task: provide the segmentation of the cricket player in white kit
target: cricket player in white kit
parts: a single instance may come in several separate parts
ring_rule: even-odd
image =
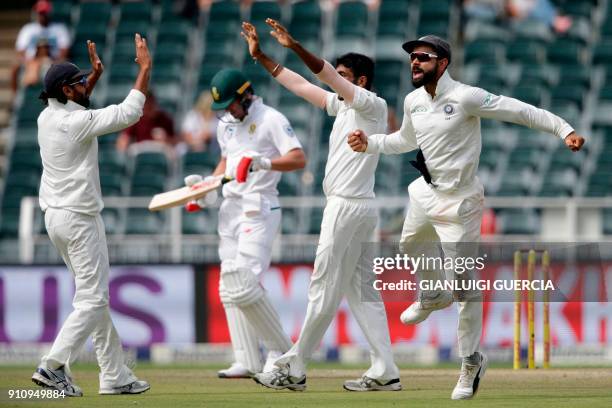
[[[336,70],[327,62],[305,50],[278,22],[268,18],[267,23],[273,28],[272,34],[280,44],[293,50],[317,76],[322,81],[330,86],[335,92],[329,92],[312,84],[296,73],[276,63],[260,50],[255,27],[244,22],[242,36],[248,41],[250,54],[286,88],[336,118],[329,140],[329,153],[323,185],[327,201],[323,217],[319,242],[308,294],[309,302],[304,323],[298,340],[292,348],[275,362],[277,369],[256,375],[255,381],[269,388],[301,391],[306,389],[306,363],[318,346],[336,313],[342,298],[346,296],[351,310],[370,345],[372,365],[360,379],[344,382],[344,388],[350,391],[401,390],[399,371],[393,360],[385,308],[379,293],[368,282],[373,276],[370,256],[364,249],[362,244],[374,242],[378,215],[370,203],[374,197],[374,175],[379,155],[358,155],[346,145],[346,133],[357,127],[364,127],[375,133],[385,132],[387,120],[387,107],[385,101],[369,90],[373,80],[374,63],[368,58],[358,54],[349,54],[338,58]]]
[[[75,279],[74,309],[64,323],[49,353],[44,356],[32,379],[36,384],[57,389],[71,396],[82,396],[82,390],[70,380],[70,365],[77,357],[87,338],[91,335],[100,370],[100,394],[132,394],[141,393],[151,388],[146,381],[139,380],[125,364],[121,343],[111,319],[109,308],[109,263],[104,225],[100,213],[103,207],[99,177],[97,137],[124,129],[137,122],[141,116],[152,63],[145,40],[135,34],[136,60],[140,68],[134,87],[122,103],[97,110],[89,110],[89,96],[103,69],[95,49],[95,44],[87,41],[93,70],[90,74],[67,62],[52,65],[44,79],[44,91],[40,98],[49,104],[38,117],[38,139],[43,168],[39,197],[40,205],[45,214],[45,224],[49,237]]]
[[[355,151],[370,154],[397,154],[419,149],[416,165],[423,175],[409,185],[410,206],[404,225],[401,240],[402,249],[420,255],[423,248],[428,246],[434,257],[440,243],[445,257],[474,256],[480,237],[480,227],[483,209],[483,187],[476,175],[481,147],[480,118],[496,119],[522,125],[552,134],[561,139],[573,151],[579,150],[585,141],[563,119],[547,111],[508,97],[495,95],[479,88],[466,85],[452,79],[446,70],[452,58],[448,42],[432,35],[403,44],[411,59],[413,85],[418,88],[405,97],[403,122],[399,131],[389,135],[372,133],[359,129],[349,134],[349,144]],[[460,378],[452,394],[452,399],[470,399],[476,392],[487,367],[487,357],[478,351],[482,330],[482,308],[480,291],[454,293],[459,308],[458,339],[458,351],[462,361]],[[416,324],[426,319],[432,311],[448,307],[453,301],[453,293],[441,291],[420,292],[418,301],[414,303],[400,316],[404,324]],[[424,271],[419,278],[436,279],[468,279],[473,276],[473,271],[464,272],[462,276],[452,270],[438,271]]]
[[[302,169],[307,162],[300,143],[287,119],[279,112],[263,103],[262,99],[255,95],[250,82],[239,70],[226,69],[217,73],[211,81],[212,109],[226,111],[218,125],[217,135],[222,157],[212,176],[225,174],[235,176],[241,163],[250,163],[248,179],[243,183],[231,182],[224,185],[223,190],[224,199],[219,211],[219,254],[221,262],[221,275],[219,285],[220,297],[225,309],[235,360],[231,367],[218,373],[220,378],[235,378],[248,377],[270,368],[273,358],[283,354],[292,346],[291,340],[283,330],[278,316],[260,283],[260,275],[269,268],[273,241],[278,234],[281,220],[281,214],[277,188],[282,172]],[[217,199],[214,192],[211,198],[209,193],[205,198],[190,204],[188,209],[198,209]],[[259,346],[260,339],[268,351],[268,364],[262,367]],[[199,175],[186,176],[185,183],[189,186],[203,180]]]

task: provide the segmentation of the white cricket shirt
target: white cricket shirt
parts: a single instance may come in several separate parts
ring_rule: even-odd
[[[142,115],[142,110],[145,100],[145,95],[139,91],[132,89],[123,102],[118,105],[111,105],[102,109],[90,110],[72,101],[62,104],[53,98],[49,98],[49,104],[38,117],[38,140],[43,167],[39,196],[40,207],[44,211],[50,207],[96,216],[103,208],[103,204],[99,177],[97,136],[119,131],[137,122]]]
[[[348,198],[374,198],[375,173],[379,158],[378,154],[365,154],[354,152],[347,143],[348,134],[357,129],[361,129],[367,134],[381,133],[386,131],[387,123],[387,106],[385,101],[374,93],[355,85],[355,92],[352,104],[340,100],[335,92],[329,94],[326,101],[326,108],[328,115],[336,117],[330,136],[328,157],[325,170],[325,177],[323,183],[323,190],[326,196],[338,196]]]
[[[518,124],[541,131],[553,134],[562,139],[575,130],[566,121],[550,112],[509,97],[495,95],[480,88],[470,86],[453,80],[446,71],[439,80],[434,99],[422,86],[407,95],[404,102],[404,115],[401,130],[389,135],[373,134],[368,137],[367,153],[397,154],[407,152],[418,148],[422,149],[433,184],[440,192],[451,192],[471,187],[475,180],[481,149],[481,139],[480,118],[495,119]]]
[[[264,104],[260,97],[256,97],[248,110],[248,114],[240,123],[227,112],[220,121],[217,130],[217,136],[222,156],[226,158],[226,169],[235,169],[243,156],[250,156],[254,152],[270,159],[282,156],[294,149],[302,149],[301,144],[286,117],[276,110]],[[276,187],[281,177],[281,172],[272,170],[266,171],[260,170],[249,175],[245,183],[230,182],[223,186],[223,196],[239,198],[245,194],[258,193],[277,196],[278,192]]]

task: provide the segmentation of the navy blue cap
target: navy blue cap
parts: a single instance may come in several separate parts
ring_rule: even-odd
[[[81,70],[74,64],[68,62],[54,63],[47,72],[44,79],[44,89],[47,94],[52,95],[60,89],[64,85],[77,81],[83,77],[88,75],[92,72],[89,70]]]

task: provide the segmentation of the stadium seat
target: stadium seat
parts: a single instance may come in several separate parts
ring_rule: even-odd
[[[605,65],[609,67],[612,65],[612,36],[606,38],[595,47],[593,59],[593,63],[597,65]]]
[[[498,41],[480,40],[476,40],[465,45],[465,62],[469,63],[477,61],[481,63],[485,63],[499,65],[503,60],[504,47]]]
[[[539,42],[527,39],[520,38],[510,43],[507,47],[506,56],[509,61],[537,65],[545,62],[546,58],[546,48]]]
[[[182,214],[182,232],[189,235],[198,234],[216,234],[218,215],[217,217],[216,211],[212,211],[206,208],[205,210],[191,213],[184,211]]]
[[[356,38],[365,38],[368,34],[368,18],[369,18],[367,6],[362,1],[347,1],[339,4],[337,12],[336,27],[336,40],[340,40],[347,37]]]
[[[170,170],[168,161],[164,153],[156,152],[140,152],[134,159],[132,174],[136,175],[139,174],[147,174],[151,173],[156,174],[168,175]]]
[[[79,24],[86,22],[95,22],[106,23],[110,20],[112,8],[112,3],[108,1],[86,1],[79,4],[80,13],[79,14]]]
[[[289,29],[291,33],[297,40],[302,42],[307,41],[313,41],[318,42],[321,32],[321,25],[322,13],[319,5],[317,1],[309,0],[296,2],[292,3],[292,19],[289,25]]]
[[[100,172],[100,182],[103,196],[123,196],[123,182],[124,178],[121,174],[106,172]]]
[[[571,41],[567,39],[559,39],[547,46],[547,58],[548,62],[561,65],[583,65],[584,57],[584,49],[582,44],[577,41]]]
[[[500,211],[498,215],[498,223],[500,232],[504,234],[533,235],[539,230],[540,222],[537,212],[533,210],[513,209],[507,209],[509,210]]]
[[[453,4],[451,0],[430,0],[421,2],[420,9],[420,22],[429,21],[444,22],[448,24],[449,20],[450,14]]]
[[[166,177],[161,174],[149,173],[141,174],[134,174],[131,179],[131,186],[130,195],[135,196],[152,196],[166,190]]]
[[[72,25],[71,24],[72,16],[72,11],[74,7],[71,0],[54,0],[51,12],[51,18],[53,22],[62,23],[68,26]]]
[[[119,209],[109,208],[104,208],[101,214],[105,227],[105,231],[108,235],[117,234],[122,232],[123,226]]]
[[[153,17],[151,13],[153,9],[151,2],[147,0],[139,0],[137,1],[128,1],[120,3],[119,7],[120,11],[120,21],[126,23],[128,22],[133,23],[142,22],[149,23]]]
[[[608,208],[604,208],[606,209],[602,209],[602,230],[603,234],[608,235],[612,235],[612,209]]]
[[[182,173],[185,176],[192,174],[206,175],[212,172],[217,165],[219,158],[211,153],[205,152],[188,152],[183,156]]]
[[[163,214],[159,212],[155,213],[149,212],[148,209],[135,208],[131,208],[128,213],[125,230],[125,234],[139,234],[156,235],[163,231],[164,223]]]
[[[544,99],[548,92],[542,87],[535,84],[528,84],[520,84],[513,89],[511,96],[524,102],[540,107]]]

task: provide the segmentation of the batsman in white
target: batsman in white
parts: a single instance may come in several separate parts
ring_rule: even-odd
[[[287,119],[278,111],[264,104],[262,99],[255,95],[251,83],[242,72],[235,69],[225,69],[218,72],[211,80],[212,110],[225,111],[218,126],[217,135],[222,157],[212,176],[225,174],[235,176],[241,166],[248,162],[250,172],[245,183],[230,182],[224,185],[222,192],[224,199],[220,207],[218,230],[220,238],[219,251],[221,270],[219,292],[226,314],[235,360],[231,367],[218,373],[220,378],[234,378],[249,377],[256,373],[269,369],[274,358],[289,350],[292,344],[290,339],[283,330],[278,316],[259,281],[261,274],[269,268],[273,241],[279,232],[281,211],[276,187],[281,177],[281,173],[305,168],[306,159],[300,143]],[[209,193],[205,198],[187,205],[188,210],[196,210],[216,200],[216,193]],[[259,339],[268,351],[267,363],[262,367],[259,346]],[[202,180],[201,175],[190,175],[185,178],[186,185],[190,186]]]
[[[370,282],[373,277],[370,255],[363,245],[374,241],[378,215],[370,203],[374,197],[374,175],[379,155],[358,155],[346,145],[346,133],[357,127],[364,127],[374,134],[386,131],[387,111],[386,102],[370,90],[373,80],[374,62],[361,54],[347,54],[339,58],[335,68],[329,63],[306,50],[274,19],[265,20],[273,29],[272,34],[280,44],[294,51],[320,80],[330,86],[336,92],[329,92],[309,82],[298,74],[276,63],[261,51],[254,26],[244,22],[242,35],[248,43],[250,54],[287,89],[336,118],[329,140],[329,153],[323,185],[327,200],[322,222],[319,242],[308,294],[309,302],[305,319],[298,341],[292,348],[275,362],[276,370],[255,375],[255,381],[267,387],[277,389],[304,390],[306,386],[306,363],[319,344],[336,313],[344,295],[371,348],[371,366],[361,378],[344,382],[344,388],[350,391],[401,390],[399,371],[393,360],[385,307],[379,294]]]
[[[44,356],[32,379],[36,384],[65,391],[66,395],[82,397],[82,391],[70,378],[70,365],[77,357],[87,338],[91,335],[100,370],[100,394],[137,394],[148,390],[151,386],[145,381],[139,380],[125,364],[120,340],[112,322],[109,310],[109,263],[104,224],[100,215],[103,205],[99,178],[97,137],[124,129],[137,122],[142,115],[152,62],[145,39],[135,34],[136,61],[140,69],[133,88],[121,104],[95,110],[89,110],[89,96],[103,71],[103,66],[96,52],[95,44],[88,41],[89,56],[93,68],[91,73],[67,62],[52,65],[44,77],[44,91],[40,96],[47,105],[38,118],[38,138],[43,167],[39,196],[40,205],[45,214],[45,224],[49,237],[75,279],[74,309],[63,325],[49,353]]]
[[[410,206],[405,221],[401,238],[402,250],[420,255],[423,248],[427,248],[426,256],[440,257],[440,242],[445,257],[475,256],[480,238],[480,227],[483,209],[483,187],[476,175],[481,147],[480,118],[490,118],[514,123],[550,133],[561,139],[573,151],[579,151],[585,140],[575,133],[573,128],[558,116],[515,99],[492,94],[480,88],[469,86],[453,80],[447,71],[451,58],[451,49],[447,42],[433,35],[405,43],[402,48],[410,55],[413,85],[418,88],[405,97],[403,122],[399,131],[389,135],[375,134],[359,129],[349,133],[348,142],[353,150],[370,154],[398,154],[419,149],[415,165],[423,175],[409,185]],[[425,320],[432,311],[448,307],[453,301],[453,294],[458,303],[459,315],[458,334],[458,352],[463,361],[460,376],[451,399],[468,399],[475,394],[487,367],[487,357],[478,351],[482,330],[482,311],[480,291],[453,293],[445,291],[422,291],[418,298],[400,317],[404,324],[416,324]],[[475,271],[466,271],[461,275],[452,270],[431,270],[420,273],[420,278],[435,279],[470,279]]]

